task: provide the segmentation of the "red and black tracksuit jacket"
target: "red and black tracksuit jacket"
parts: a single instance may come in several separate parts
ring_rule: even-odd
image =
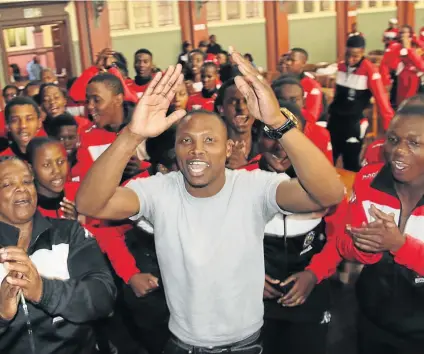
[[[399,32],[399,29],[397,28],[388,28],[384,31],[383,36],[382,42],[386,44],[385,45],[386,48],[396,40],[397,40]]]
[[[134,80],[130,78],[125,79],[125,83],[129,90],[130,90],[135,93],[138,98],[141,98],[144,93],[155,75],[152,76],[147,78],[142,78],[138,76],[136,76]]]
[[[278,235],[264,235],[265,271],[273,278],[283,281],[292,274],[306,270],[313,272],[317,278],[318,282],[305,304],[291,308],[284,308],[274,300],[265,300],[265,319],[287,320],[291,322],[319,323],[323,319],[323,315],[330,307],[330,290],[329,283],[323,280],[333,275],[341,259],[336,247],[336,225],[343,210],[336,209],[335,213],[318,222],[313,228],[294,237],[284,237],[284,232],[280,230]],[[331,146],[329,134],[327,130],[313,123],[306,122],[304,134],[319,147],[331,162],[333,161],[332,151],[327,149]],[[248,171],[256,168],[267,170],[265,161],[258,154],[259,161],[249,166]],[[297,177],[292,167],[287,173],[291,177]],[[283,228],[291,221],[286,219]]]
[[[417,94],[419,90],[424,69],[424,59],[418,54],[414,48],[405,48],[398,42],[393,42],[386,50],[380,65],[380,72],[382,76],[383,82],[387,87],[391,82],[391,72],[395,72],[397,77],[396,102],[398,106],[404,100]],[[419,43],[415,41],[416,45]]]
[[[211,92],[209,92],[204,89],[201,90],[203,91],[192,94],[188,99],[187,106],[187,111],[200,110],[205,110],[213,112],[214,110],[214,105],[217,95],[217,91],[216,89]]]
[[[406,242],[397,252],[369,253],[361,251],[355,247],[350,236],[344,232],[337,236],[337,246],[341,256],[350,260],[355,260],[365,264],[364,268],[357,283],[357,296],[359,307],[364,316],[378,327],[388,332],[392,335],[406,340],[411,343],[415,341],[424,342],[424,304],[422,300],[424,296],[424,237],[423,233],[424,223],[424,198],[422,198],[413,210],[407,221],[404,232],[406,236]],[[358,228],[363,222],[367,223],[372,221],[369,211],[371,204],[387,214],[394,213],[395,220],[399,221],[402,206],[394,187],[393,177],[389,165],[375,164],[366,166],[357,174],[344,223]]]
[[[329,108],[330,119],[329,124],[329,129],[336,127],[354,127],[359,131],[359,125],[360,121],[363,117],[363,111],[369,105],[371,97],[374,96],[377,107],[383,119],[383,126],[386,131],[394,114],[394,112],[390,105],[389,98],[383,85],[380,73],[368,59],[363,58],[352,71],[343,60],[339,63],[336,81],[336,86],[334,98]]]
[[[367,146],[363,159],[361,163],[363,167],[370,164],[383,163],[384,163],[384,147],[385,139],[378,139],[373,142]]]

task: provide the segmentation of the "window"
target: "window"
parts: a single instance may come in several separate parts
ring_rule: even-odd
[[[286,9],[289,15],[295,15],[290,18],[301,18],[301,16],[309,16],[309,14],[319,15],[320,14],[329,15],[327,14],[335,15],[335,0],[303,0],[301,1],[289,1],[285,2]]]
[[[147,1],[134,1],[136,2],[131,2],[133,9],[134,21],[135,27],[136,29],[141,28],[151,27],[152,23],[151,2]]]
[[[207,21],[209,22],[220,21],[221,19],[221,2],[219,1],[208,1],[206,5],[207,7]]]
[[[259,0],[210,0],[206,3],[207,9],[207,20],[213,24],[215,21],[215,26],[220,25],[216,22],[222,22],[238,20],[262,20],[264,17],[264,10],[263,1]]]
[[[294,14],[298,13],[299,3],[295,1],[287,1],[285,6],[288,14]]]
[[[108,4],[109,12],[109,16],[110,26],[111,30],[121,30],[129,28],[128,13],[127,8],[127,1],[110,1]]]
[[[227,19],[229,20],[240,19],[241,15],[240,10],[240,5],[241,5],[240,1],[235,0],[233,1],[226,1],[227,9]]]
[[[263,3],[259,1],[249,0],[247,1],[246,2],[246,18],[256,18],[260,17],[261,11],[261,6],[263,9]]]
[[[175,30],[179,29],[178,1],[172,0],[165,1],[155,0],[150,0],[136,1],[124,0],[120,1],[112,0],[108,0],[110,23],[112,34],[116,36],[123,35],[127,35],[128,31],[149,32],[155,32],[163,28],[166,30]]]
[[[369,2],[368,0],[368,6],[369,8],[373,8],[377,7],[377,1],[370,0]]]
[[[5,29],[3,33],[4,33],[4,38],[6,47],[8,50],[15,51],[30,49],[34,48],[34,35],[33,33],[34,27],[23,27],[19,28],[15,28]]]
[[[157,2],[158,20],[158,24],[160,27],[174,25],[175,22],[174,15],[173,1],[159,1]]]
[[[330,1],[320,1],[320,11],[331,11],[332,7],[330,6],[332,6],[332,2]]]
[[[304,12],[308,13],[313,12],[314,12],[314,1],[304,1],[303,4],[304,9],[303,7]]]

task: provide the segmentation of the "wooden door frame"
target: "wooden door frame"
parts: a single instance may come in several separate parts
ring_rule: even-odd
[[[0,46],[1,58],[3,65],[3,73],[6,84],[10,84],[10,79],[8,73],[8,53],[7,53],[4,39],[3,30],[10,28],[26,27],[46,25],[50,25],[59,22],[64,23],[69,40],[68,41],[68,50],[70,57],[70,73],[67,74],[70,79],[75,73],[76,66],[73,47],[69,15],[64,9],[63,13],[54,14],[50,16],[44,16],[37,18],[29,18],[27,19],[22,16],[22,18],[9,20],[2,16],[0,18]],[[0,4],[0,10],[13,9],[39,7],[44,8],[61,5],[63,9],[67,6],[68,1],[58,1],[54,3],[47,1],[32,1],[34,2],[16,3],[10,3]]]

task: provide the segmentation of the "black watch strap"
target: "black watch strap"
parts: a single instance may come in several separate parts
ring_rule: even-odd
[[[280,127],[276,129],[272,129],[265,125],[264,128],[264,133],[271,139],[277,140],[281,139],[281,137],[291,129],[296,127],[296,125],[294,121],[290,119],[286,119],[288,120]]]

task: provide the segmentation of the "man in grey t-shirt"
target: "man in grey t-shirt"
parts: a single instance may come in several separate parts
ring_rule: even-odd
[[[145,218],[154,225],[156,248],[171,316],[169,326],[173,336],[164,353],[190,352],[197,348],[209,350],[234,349],[243,353],[259,353],[261,348],[257,342],[262,324],[263,310],[262,299],[264,279],[264,268],[262,240],[266,223],[279,211],[300,213],[320,210],[337,203],[343,198],[343,187],[335,170],[320,151],[297,129],[290,129],[295,125],[280,111],[278,103],[270,87],[250,64],[237,53],[232,53],[242,75],[236,78],[237,87],[245,97],[250,113],[268,126],[268,134],[273,135],[283,146],[296,170],[299,180],[267,172],[230,171],[225,168],[226,159],[230,156],[233,143],[228,138],[226,127],[220,117],[210,112],[188,113],[179,110],[166,118],[166,112],[178,86],[182,81],[181,66],[170,67],[162,79],[159,73],[154,79],[135,110],[132,120],[111,146],[94,164],[81,186],[77,196],[77,207],[80,213],[103,219]],[[147,138],[156,136],[181,119],[176,134],[175,151],[180,171],[132,181],[124,188],[118,187],[125,165],[138,145]],[[144,274],[146,294],[157,286],[157,280],[151,274]]]

